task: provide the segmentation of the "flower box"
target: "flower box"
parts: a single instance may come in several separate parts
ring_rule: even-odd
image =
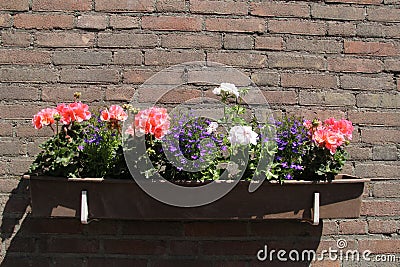
[[[319,218],[356,218],[360,216],[360,205],[366,179],[361,179],[346,175],[338,175],[333,181],[327,182],[295,181],[287,181],[282,185],[276,182],[265,182],[253,193],[248,193],[249,181],[241,181],[226,195],[215,202],[199,207],[187,208],[171,206],[158,201],[149,196],[138,186],[134,180],[101,179],[93,178],[73,179],[39,176],[29,176],[32,208],[32,216],[37,217],[81,217],[82,191],[87,191],[87,199],[88,219],[124,219],[131,220],[188,219],[226,219],[281,219],[312,220],[314,215],[315,193],[319,193]],[[148,181],[155,183],[161,183],[164,181]]]

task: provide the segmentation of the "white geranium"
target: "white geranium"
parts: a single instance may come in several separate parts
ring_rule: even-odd
[[[238,99],[239,95],[239,92],[237,88],[234,84],[228,83],[221,83],[221,85],[213,90],[213,93],[217,95],[221,95],[222,90],[223,91],[229,94],[235,95]]]
[[[256,145],[258,136],[259,135],[255,132],[254,132],[250,126],[235,126],[230,129],[229,136],[228,138],[231,144],[236,145],[234,144],[243,145],[247,145],[251,143],[251,144]]]
[[[219,126],[217,122],[211,122],[208,127],[207,129],[207,133],[210,134],[216,131],[218,127]]]

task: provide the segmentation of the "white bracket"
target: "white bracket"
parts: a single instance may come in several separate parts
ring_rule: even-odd
[[[87,195],[87,191],[85,190],[84,189],[81,193],[81,223],[84,224],[88,224],[88,208]]]
[[[312,225],[319,225],[320,219],[320,193],[317,192],[315,193],[314,194],[313,212]]]

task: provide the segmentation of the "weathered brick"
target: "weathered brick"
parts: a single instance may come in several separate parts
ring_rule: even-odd
[[[54,135],[53,131],[49,127],[45,127],[39,130],[37,130],[30,124],[28,125],[17,125],[16,130],[16,136],[19,137],[28,137],[32,138],[47,137]],[[35,113],[39,112],[41,109],[41,107],[34,107],[30,112],[26,112],[26,114],[21,114],[20,117],[30,119],[32,119]],[[12,118],[14,116],[10,115],[8,115]]]
[[[226,34],[224,38],[224,48],[227,49],[252,49],[254,45],[254,40],[252,36],[244,35],[230,35]]]
[[[13,100],[27,100],[36,101],[38,100],[39,92],[38,88],[25,86],[25,85],[20,86],[16,85],[0,85],[0,100],[4,100],[8,101]]]
[[[365,240],[363,239],[358,241],[359,245],[359,251],[363,251],[368,250],[372,252],[374,254],[395,253],[395,254],[400,252],[400,240],[394,239],[389,239],[391,240],[386,239],[380,240],[375,240],[371,239]]]
[[[0,142],[0,156],[16,156],[24,154],[24,150],[22,142],[13,141],[11,142]]]
[[[192,13],[213,14],[224,14],[243,15],[247,15],[248,9],[247,3],[242,1],[238,2],[230,1],[219,1],[199,0],[190,1],[190,10]]]
[[[16,64],[31,65],[44,64],[48,64],[51,62],[50,59],[50,54],[49,52],[29,50],[13,50],[7,49],[9,50],[2,49],[4,50],[0,50],[0,64]]]
[[[286,41],[286,50],[298,51],[302,51],[322,53],[341,53],[343,49],[342,44],[340,41],[334,40],[322,40],[310,39],[288,38]]]
[[[299,96],[299,103],[302,105],[315,105],[338,106],[351,106],[355,105],[355,97],[353,94],[349,93],[322,92],[313,92],[305,91],[301,90]]]
[[[323,259],[325,260],[321,260],[313,261],[311,266],[316,267],[339,267],[341,266],[341,262],[338,260],[333,260]]]
[[[28,170],[33,160],[21,157],[17,157],[19,158],[13,158],[13,160],[9,163],[8,170],[8,174],[12,175],[19,176],[23,174],[27,173]],[[21,213],[23,213],[23,211],[18,212]],[[23,204],[25,203],[20,203]],[[26,204],[25,207],[26,209]]]
[[[331,5],[322,5],[316,4],[311,6],[311,13],[314,18],[332,19],[337,20],[363,20],[365,17],[365,9],[363,8],[351,6]]]
[[[7,27],[11,27],[12,23],[11,18],[12,20],[12,16],[9,14],[0,14],[0,27],[4,28]]]
[[[103,65],[111,63],[112,59],[112,52],[105,52],[87,51],[83,51],[75,50],[73,51],[58,51],[54,52],[53,57],[53,63],[56,65]]]
[[[268,28],[271,33],[289,33],[293,34],[312,35],[325,35],[326,31],[326,24],[321,22],[310,21],[292,20],[270,20],[268,24]]]
[[[366,143],[378,144],[385,143],[400,143],[400,130],[390,129],[368,128],[370,129],[363,129],[361,132],[362,141]]]
[[[297,97],[297,93],[294,91],[267,91],[263,90],[262,92],[264,96],[268,103],[273,104],[286,104],[293,105],[298,103]]]
[[[72,83],[115,83],[119,81],[119,73],[117,70],[109,69],[62,69],[60,78],[61,82]]]
[[[266,66],[267,57],[265,55],[253,53],[237,52],[239,53],[224,53],[212,52],[207,54],[207,61],[222,63],[230,66],[234,66],[250,68],[262,68]]]
[[[162,16],[143,16],[142,19],[142,28],[145,29],[155,30],[178,31],[202,31],[202,19],[195,17],[184,17]]]
[[[0,123],[0,137],[11,137],[13,133],[13,127],[11,123],[5,122],[4,123]]]
[[[165,66],[178,64],[181,63],[193,61],[205,61],[205,54],[201,51],[173,51],[155,50],[145,51],[145,65]]]
[[[95,35],[92,33],[84,33],[84,34],[72,32],[50,32],[48,33],[36,33],[36,45],[43,47],[92,47],[94,43]]]
[[[325,0],[325,2],[330,3],[346,3],[353,4],[370,5],[377,5],[382,3],[384,1],[382,0]]]
[[[390,76],[376,77],[362,76],[346,75],[342,75],[341,77],[340,75],[340,80],[341,88],[346,89],[372,90],[376,91],[387,90],[391,90],[395,88],[395,85],[392,77]]]
[[[392,26],[375,23],[362,23],[357,25],[357,34],[358,36],[367,37],[398,38],[400,38],[400,27],[394,27]]]
[[[196,34],[174,33],[169,34],[161,36],[161,46],[168,48],[222,48],[222,39],[221,35],[217,34],[217,35]]]
[[[398,8],[388,7],[381,7],[379,8],[368,8],[367,12],[368,14],[368,20],[374,21],[391,22],[400,22],[400,11]]]
[[[283,87],[289,87],[312,88],[337,88],[337,77],[333,75],[327,74],[315,74],[309,73],[311,74],[297,73],[283,73],[281,76],[281,83]]]
[[[26,32],[9,31],[5,31],[1,33],[2,41],[3,46],[26,47],[29,47],[31,42],[31,34]]]
[[[398,158],[398,151],[396,146],[392,145],[388,145],[384,146],[374,146],[372,151],[373,153],[373,160],[379,160],[392,161],[396,161]]]
[[[111,33],[100,33],[98,36],[98,43],[99,47],[115,47],[132,48],[155,47],[158,42],[158,37],[154,34],[140,34],[118,33],[113,34]]]
[[[362,202],[361,209],[361,215],[376,216],[397,216],[400,212],[400,202],[396,201],[384,200],[365,200]]]
[[[393,178],[399,178],[400,176],[400,166],[396,165],[380,164],[379,165],[375,163],[356,163],[355,168],[356,176],[362,177],[365,178],[384,178],[388,179]]]
[[[258,71],[251,74],[251,80],[256,84],[259,86],[278,86],[280,80],[279,75],[277,72],[263,71]]]
[[[110,27],[116,29],[128,29],[139,28],[139,17],[125,16],[116,15],[112,15],[110,19]]]
[[[46,239],[42,239],[39,245],[41,250],[42,251],[51,252],[74,253],[97,253],[99,249],[99,241],[94,239],[86,239],[70,237],[49,237]]]
[[[14,25],[16,28],[33,29],[69,29],[73,28],[74,21],[74,17],[71,15],[48,15],[30,14],[22,13],[14,16]]]
[[[32,0],[32,10],[37,11],[87,11],[91,10],[92,2],[91,0]]]
[[[295,69],[325,70],[325,58],[317,56],[301,55],[289,53],[272,53],[268,55],[268,66],[271,68]]]
[[[25,82],[38,83],[55,82],[57,79],[57,73],[55,70],[46,68],[28,68],[30,69],[24,68],[6,68],[2,67],[4,68],[0,68],[0,75],[3,82]]]
[[[400,225],[398,221],[394,220],[384,220],[372,219],[368,221],[368,231],[369,233],[378,234],[391,234],[395,233],[400,229]]]
[[[153,1],[128,0],[96,0],[95,10],[97,11],[118,12],[151,12],[155,10],[154,4]]]
[[[366,234],[367,232],[367,223],[366,221],[358,220],[352,220],[348,221],[340,221],[339,224],[339,233],[342,234]]]
[[[352,146],[348,146],[347,148],[346,146],[346,151],[349,153],[351,161],[352,160],[367,160],[372,159],[372,152],[371,148],[367,147]]]
[[[284,42],[282,37],[277,37],[261,36],[257,36],[255,40],[255,48],[261,50],[283,50],[283,42]]]
[[[388,59],[384,61],[384,66],[385,70],[392,72],[400,72],[400,61],[395,59]]]
[[[147,265],[147,260],[143,259],[139,259],[121,258],[114,258],[106,257],[104,258],[89,258],[87,262],[87,266],[90,267],[112,266],[119,267],[127,267],[131,266],[140,267],[146,267]]]
[[[185,0],[160,0],[156,2],[156,10],[159,12],[180,12],[187,11],[186,3]]]
[[[248,79],[247,75],[233,68],[221,68],[217,64],[214,69],[213,64],[208,64],[212,66],[205,68],[199,68],[189,69],[187,77],[188,83],[213,84],[218,84],[229,81],[237,86],[249,86],[251,83],[250,79]]]
[[[135,255],[159,255],[165,253],[166,247],[165,241],[155,240],[144,240],[122,239],[105,239],[103,241],[104,249],[106,253],[116,254]]]
[[[354,54],[359,54],[377,56],[395,56],[399,54],[399,49],[393,43],[373,42],[351,41],[346,41],[345,39],[344,44],[344,51],[345,53]]]
[[[131,101],[134,95],[135,91],[135,89],[130,85],[126,86],[109,86],[106,88],[105,95],[105,100],[108,101]]]
[[[356,24],[349,22],[328,22],[327,25],[327,29],[328,35],[337,36],[355,36],[356,34]]]
[[[21,11],[27,11],[29,8],[29,1],[25,0],[12,0],[14,1],[6,0],[0,0],[0,10],[4,10]]]
[[[84,102],[99,102],[103,100],[102,93],[102,89],[97,87],[77,86],[72,87],[61,85],[57,85],[55,86],[47,86],[42,88],[42,92],[41,97],[43,101],[57,103],[63,102],[67,100],[73,100],[74,91],[83,93],[80,99]]]
[[[150,69],[135,69],[133,70],[125,70],[123,74],[123,79],[124,83],[142,84],[144,82],[149,78],[156,73],[156,72]]]
[[[398,113],[396,112],[365,112],[351,111],[349,114],[349,119],[355,123],[357,124],[366,125],[375,125],[396,126],[400,126],[400,117]]]
[[[143,61],[143,56],[141,51],[137,50],[121,50],[114,52],[114,59],[113,63],[119,65],[141,65]]]
[[[255,3],[251,3],[251,14],[253,15],[267,17],[310,17],[310,8],[307,4],[303,4],[292,2],[288,3],[282,2],[278,2],[266,1],[268,2]]]
[[[106,16],[98,15],[82,15],[77,17],[77,25],[76,23],[77,28],[90,29],[106,29],[108,24]]]
[[[264,20],[260,19],[252,18],[247,19],[239,18],[235,19],[225,18],[209,18],[205,20],[206,26],[206,30],[210,31],[229,32],[259,32],[263,33],[266,29]]]
[[[357,97],[357,106],[360,107],[369,107],[374,108],[378,107],[383,108],[400,108],[400,95],[398,94],[358,94]]]
[[[351,58],[345,57],[337,57],[333,58],[328,58],[328,70],[338,72],[349,72],[372,73],[380,73],[383,69],[383,62],[379,60],[367,59]]]
[[[400,196],[400,185],[399,181],[383,181],[381,182],[375,182],[373,185],[373,196],[377,198],[399,198]]]
[[[400,91],[400,78],[397,78],[397,91]]]

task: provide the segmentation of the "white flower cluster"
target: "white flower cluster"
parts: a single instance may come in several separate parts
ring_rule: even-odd
[[[221,83],[221,85],[213,90],[213,93],[216,95],[221,95],[222,92],[225,92],[229,94],[235,95],[237,99],[239,96],[239,92],[237,88],[234,84],[228,83]]]
[[[231,144],[236,145],[247,145],[251,143],[251,144],[256,145],[257,143],[258,134],[252,130],[253,129],[249,126],[235,126],[230,129],[229,136],[228,138]]]

